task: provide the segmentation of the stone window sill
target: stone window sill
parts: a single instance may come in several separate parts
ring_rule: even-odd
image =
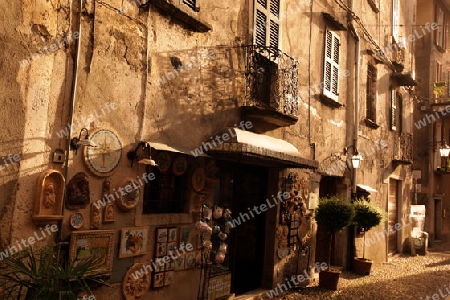
[[[175,0],[153,0],[152,3],[153,4],[162,10],[166,12],[171,16],[178,19],[185,24],[194,31],[199,32],[209,32],[213,28],[198,16],[198,12],[193,11],[192,9],[182,3]]]

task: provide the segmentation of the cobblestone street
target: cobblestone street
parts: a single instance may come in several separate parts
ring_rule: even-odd
[[[352,272],[343,272],[339,281],[339,291],[329,291],[319,288],[317,281],[313,284],[305,289],[287,294],[280,298],[284,300],[309,299],[377,299],[381,300],[390,299],[408,300],[406,299],[433,300],[450,299],[450,249],[449,244],[438,246],[434,249],[429,249],[429,253],[425,256],[398,255],[393,257],[389,263],[379,264],[372,266],[371,276],[363,276],[357,275]]]

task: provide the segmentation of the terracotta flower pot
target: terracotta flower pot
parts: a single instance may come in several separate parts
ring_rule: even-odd
[[[341,271],[333,269],[328,269],[330,270],[326,270],[319,272],[319,286],[326,289],[331,290],[337,290],[338,288],[338,283],[341,272]]]
[[[363,275],[369,275],[373,261],[368,259],[360,258],[354,258],[354,270],[356,274]]]

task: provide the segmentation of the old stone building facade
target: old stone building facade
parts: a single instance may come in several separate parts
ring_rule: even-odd
[[[198,236],[198,220],[202,219],[220,239],[212,240],[212,251],[224,267],[216,274],[231,293],[240,294],[260,288],[271,289],[293,274],[314,272],[315,262],[324,263],[324,241],[314,221],[314,211],[319,197],[335,194],[349,202],[353,196],[367,195],[389,213],[389,221],[369,232],[366,238],[375,242],[366,248],[366,256],[378,262],[387,260],[390,254],[408,250],[408,215],[413,196],[412,155],[413,110],[415,106],[415,69],[417,58],[412,51],[428,37],[414,39],[417,8],[415,1],[391,0],[317,0],[306,2],[283,0],[262,0],[219,3],[214,1],[162,0],[148,1],[54,0],[0,4],[7,13],[2,20],[1,86],[2,98],[0,205],[2,210],[0,241],[3,250],[48,224],[58,225],[58,231],[36,245],[59,243],[63,255],[75,257],[94,239],[103,238],[114,244],[107,257],[111,287],[94,291],[97,298],[123,299],[126,290],[129,273],[166,256],[170,247],[192,244],[180,268],[169,264],[162,270],[152,269],[148,277],[151,282],[144,299],[197,299],[202,271],[194,262],[201,262],[202,249],[209,248],[208,238]],[[339,234],[333,244],[333,264],[350,269],[353,257],[361,254],[362,239],[348,228]],[[353,170],[349,158],[358,153],[363,156],[361,168]],[[136,254],[135,235],[144,234],[144,246]],[[98,147],[76,145],[86,138],[94,142]],[[159,166],[137,163],[150,156]],[[223,219],[231,220],[234,228],[224,228]],[[396,223],[406,225],[392,230]]]

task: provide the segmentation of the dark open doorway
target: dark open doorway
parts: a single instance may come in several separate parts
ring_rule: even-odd
[[[231,201],[231,209],[233,213],[233,218],[240,222],[232,229],[230,237],[230,269],[232,273],[232,292],[236,294],[241,294],[261,287],[262,283],[264,259],[265,225],[265,213],[258,214],[253,210],[254,206],[258,206],[266,201],[267,179],[267,169],[249,165],[235,165],[228,162],[226,166],[221,168],[221,178],[231,184],[226,184],[222,181],[222,189],[221,194],[226,197],[227,193],[232,194]]]

